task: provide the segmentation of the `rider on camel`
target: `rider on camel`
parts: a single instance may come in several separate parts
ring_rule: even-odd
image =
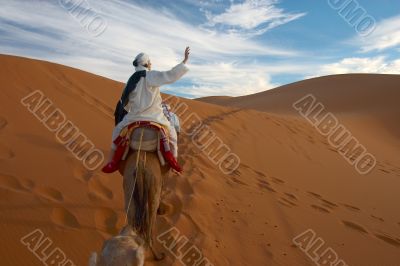
[[[170,130],[171,124],[163,113],[162,102],[160,91],[160,86],[173,83],[180,79],[189,70],[186,64],[189,58],[190,48],[186,47],[183,61],[168,71],[159,71],[151,70],[151,62],[149,57],[147,54],[143,53],[138,54],[133,62],[135,69],[135,73],[142,71],[144,75],[140,77],[134,89],[129,94],[127,104],[123,107],[127,113],[123,118],[116,126],[113,131],[112,136],[113,141],[109,158],[108,163],[103,167],[102,172],[111,173],[118,170],[118,162],[120,158],[116,158],[116,150],[117,148],[116,141],[123,129],[136,122],[145,121],[155,123],[167,129],[168,133]]]

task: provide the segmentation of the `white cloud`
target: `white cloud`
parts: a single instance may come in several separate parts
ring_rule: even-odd
[[[192,66],[189,75],[196,85],[192,86],[179,88],[180,93],[190,94],[194,97],[201,97],[213,95],[225,95],[236,96],[245,95],[267,90],[278,86],[278,84],[274,84],[270,81],[270,77],[263,66],[257,65],[249,65],[243,66],[233,62],[234,63],[216,63],[205,67],[197,65]],[[195,73],[192,77],[190,73]]]
[[[286,58],[299,55],[299,53],[288,49],[273,47],[247,39],[217,31],[206,31],[198,27],[183,22],[169,13],[164,13],[148,7],[139,6],[134,3],[116,0],[104,1],[87,1],[94,12],[107,22],[107,29],[97,37],[90,35],[83,24],[91,19],[81,20],[73,16],[55,1],[28,1],[16,0],[3,3],[0,13],[0,22],[2,34],[0,41],[0,52],[49,60],[79,68],[121,81],[126,81],[133,70],[131,63],[134,56],[141,51],[147,52],[151,56],[154,68],[162,70],[167,69],[182,60],[183,49],[187,44],[192,47],[191,72],[184,81],[191,84],[197,88],[195,95],[219,94],[238,95],[263,90],[271,87],[268,76],[264,71],[265,66],[255,65],[253,69],[245,65],[246,57],[255,56],[270,56]],[[66,3],[81,2],[77,1],[60,1]]]
[[[271,29],[300,18],[306,14],[304,13],[287,13],[282,9],[275,6],[280,2],[277,0],[245,0],[241,3],[234,3],[222,13],[214,15],[210,12],[206,13],[208,21],[206,25],[212,27],[220,24],[228,27],[227,31],[231,33],[238,33],[241,35],[247,35],[249,36],[262,34]]]
[[[300,76],[299,73],[310,75],[313,70],[317,68],[317,64],[313,63],[305,62],[298,64],[291,62],[284,62],[269,64],[262,64],[255,62],[249,62],[245,64],[240,64],[237,62],[222,62],[210,64],[206,66],[200,65],[192,65],[188,77],[197,85],[177,88],[175,91],[190,95],[194,98],[215,95],[223,95],[236,96],[252,94],[277,87],[283,84],[271,82],[271,77],[276,74],[283,74],[288,75],[292,74]]]
[[[390,60],[386,60],[385,56],[376,56],[378,57],[366,58],[361,58],[357,57],[351,58],[346,58],[338,62],[324,65],[321,66],[319,70],[315,75],[307,77],[308,78],[327,75],[336,74],[359,73],[368,73],[391,74],[400,74],[400,59]]]
[[[367,36],[363,37],[358,37],[352,41],[356,45],[361,47],[361,52],[379,51],[400,46],[400,16],[396,16],[383,20],[377,24],[375,29],[372,33]]]

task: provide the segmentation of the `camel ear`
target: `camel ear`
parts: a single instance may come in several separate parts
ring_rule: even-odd
[[[95,252],[93,252],[90,257],[89,260],[89,266],[96,266],[97,264],[97,253]]]
[[[130,225],[126,225],[125,228],[124,226],[120,232],[120,235],[127,236],[136,236],[136,233],[135,233]]]

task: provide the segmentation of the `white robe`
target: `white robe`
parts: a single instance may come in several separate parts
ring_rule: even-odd
[[[171,112],[171,116],[170,121],[171,123],[174,127],[177,133],[180,133],[180,124],[179,119],[177,115],[175,113]]]
[[[174,157],[177,158],[178,158],[178,139],[176,130],[172,123],[170,123],[169,128],[169,137],[171,152],[172,152]]]
[[[159,87],[163,85],[172,83],[180,79],[189,69],[184,63],[180,63],[170,70],[168,71],[147,71],[146,77],[141,79],[137,84],[136,88],[129,96],[129,101],[126,107],[128,113],[121,122],[117,124],[113,131],[112,136],[113,142],[117,137],[122,129],[133,122],[140,121],[150,121],[155,122],[170,128],[171,124],[165,116],[161,106],[162,100]],[[144,66],[139,66],[134,70],[138,71],[147,69]],[[116,148],[114,143],[112,143],[112,149]]]

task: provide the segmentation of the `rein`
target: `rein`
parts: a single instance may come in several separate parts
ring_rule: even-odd
[[[142,141],[144,130],[144,128],[141,128],[141,133],[139,142],[139,146],[137,152],[136,162],[135,175],[134,181],[131,187],[133,186],[131,196],[130,194],[130,199],[127,207],[126,214],[125,223],[127,223],[129,209],[131,204],[135,188],[138,173],[138,169],[140,153]]]

